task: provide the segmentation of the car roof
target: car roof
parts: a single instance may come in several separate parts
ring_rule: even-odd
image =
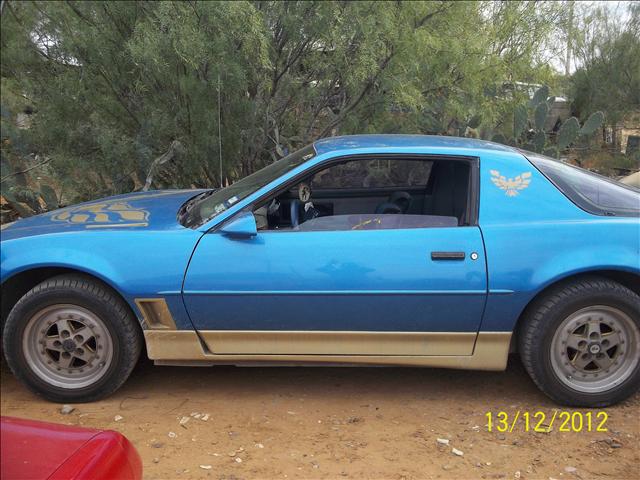
[[[458,149],[467,149],[491,151],[512,152],[516,151],[514,148],[493,142],[464,137],[421,135],[378,134],[370,135],[354,135],[323,138],[313,143],[317,154],[323,154],[335,151],[355,149],[405,147],[430,147],[439,148],[448,147]]]

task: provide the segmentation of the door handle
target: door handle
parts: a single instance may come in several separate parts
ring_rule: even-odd
[[[465,260],[465,252],[453,252],[435,251],[431,253],[431,260]]]

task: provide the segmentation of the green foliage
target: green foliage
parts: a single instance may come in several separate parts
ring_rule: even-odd
[[[553,76],[542,53],[564,17],[563,5],[552,2],[280,2],[276,1],[196,2],[9,2],[5,2],[2,14],[2,141],[3,169],[12,172],[36,166],[35,156],[52,159],[47,165],[1,183],[4,192],[16,199],[18,186],[32,190],[41,208],[142,188],[153,163],[177,142],[184,147],[161,166],[165,171],[153,176],[153,187],[209,187],[231,182],[318,138],[335,134],[400,132],[462,135],[468,129],[485,133],[492,129],[517,143],[526,135],[530,114],[525,106],[512,108],[523,101],[522,94],[505,92],[505,84],[521,81],[549,84]],[[28,128],[7,128],[28,105],[31,112]],[[47,174],[41,182],[32,178],[35,172]],[[542,104],[548,93],[536,93]]]
[[[625,15],[613,14],[612,9],[605,7],[592,8],[584,12],[574,30],[574,54],[580,67],[571,78],[570,91],[576,111],[581,119],[586,119],[590,112],[597,110],[606,112],[607,121],[613,124],[621,122],[627,114],[638,111],[640,107],[640,3],[631,1]]]
[[[495,134],[491,139],[491,141],[496,143],[507,144],[507,142],[506,137],[502,134],[498,133],[500,134]]]
[[[479,127],[481,123],[482,119],[481,115],[477,114],[470,118],[470,119],[467,124],[469,128],[471,128],[475,129]]]

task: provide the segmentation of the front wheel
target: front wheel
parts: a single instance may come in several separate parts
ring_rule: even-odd
[[[61,402],[82,402],[100,399],[115,391],[126,380],[136,363],[141,349],[141,335],[135,320],[124,302],[101,284],[87,277],[75,275],[63,275],[45,281],[35,287],[22,297],[9,314],[3,335],[4,349],[9,366],[18,379],[33,391],[52,401]]]
[[[608,279],[596,277],[586,277],[572,283],[556,288],[532,305],[526,314],[519,335],[519,349],[524,366],[538,387],[553,399],[564,405],[586,407],[603,407],[622,401],[640,388],[640,297],[625,287]]]

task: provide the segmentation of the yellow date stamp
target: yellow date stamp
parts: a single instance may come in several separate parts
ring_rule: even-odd
[[[517,429],[527,432],[549,433],[555,428],[560,432],[566,433],[593,432],[608,432],[606,424],[610,416],[605,411],[589,412],[554,410],[550,412],[540,411],[531,412],[518,410],[510,413],[503,411],[486,413],[488,432],[510,433]]]

